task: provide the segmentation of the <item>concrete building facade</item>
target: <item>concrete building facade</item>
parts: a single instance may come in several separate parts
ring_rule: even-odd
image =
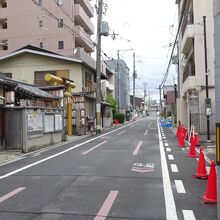
[[[214,64],[214,41],[213,34],[214,36],[213,9],[213,0],[208,1],[204,0],[176,0],[176,4],[178,5],[179,13],[179,19],[180,29],[178,38],[179,70],[179,86],[178,90],[179,91],[177,102],[177,121],[179,120],[189,128],[192,123],[198,132],[205,135],[207,130],[207,120],[205,104],[206,94],[205,52],[204,27],[203,17],[206,16],[206,27],[207,59],[208,90],[209,94],[209,98],[211,98],[211,106],[212,112],[210,116],[210,129],[211,133],[215,132],[215,97]]]
[[[90,19],[94,14],[94,9],[89,1],[90,0],[16,0],[10,1],[4,0],[0,0],[0,56],[3,56],[12,52],[28,44],[70,57],[74,57],[80,59],[89,64],[95,66],[95,64],[92,60],[91,56],[91,52],[94,52],[94,46],[90,36],[94,34],[94,27]]]
[[[130,86],[129,69],[127,65],[124,61],[125,60],[107,60],[105,61],[109,69],[115,72],[115,97],[117,101],[118,104],[119,102],[118,109],[120,111],[125,111],[130,109]],[[117,70],[117,65],[119,68],[119,70]]]

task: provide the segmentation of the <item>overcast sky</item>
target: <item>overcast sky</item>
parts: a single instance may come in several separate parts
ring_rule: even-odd
[[[167,46],[174,41],[178,15],[177,8],[175,4],[175,0],[135,0],[137,1],[129,0],[103,0],[107,5],[107,11],[103,18],[103,20],[108,22],[110,27],[110,33],[114,33],[119,34],[114,41],[111,37],[102,37],[102,50],[110,57],[116,58],[117,50],[124,50],[133,48],[136,54],[136,68],[138,76],[137,83],[137,88],[136,93],[138,97],[143,96],[143,85],[145,81],[147,84],[147,92],[151,92],[151,98],[158,98],[158,87],[162,80],[169,60],[172,47]],[[130,69],[130,76],[132,76],[133,68],[133,63],[132,59],[133,51],[120,51],[120,58],[124,59]],[[173,66],[169,74],[166,84],[171,84],[177,78],[176,73],[175,66]],[[91,1],[91,3],[95,4],[96,0]],[[95,18],[93,23],[96,23]]]

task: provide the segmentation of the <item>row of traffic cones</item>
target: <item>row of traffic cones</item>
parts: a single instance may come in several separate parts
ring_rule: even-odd
[[[217,186],[216,169],[216,165],[214,160],[211,161],[210,170],[209,176],[207,173],[206,166],[206,165],[204,157],[204,150],[202,146],[200,149],[199,160],[197,168],[196,174],[193,175],[193,177],[201,179],[208,179],[206,190],[204,196],[200,199],[205,203],[217,203]],[[196,146],[200,145],[199,144],[199,141],[198,134],[197,134],[193,132],[190,136],[190,148],[189,150],[188,157],[192,158],[196,158],[197,157],[196,152]],[[178,145],[181,147],[185,147],[185,138],[187,138],[187,130],[184,126],[180,124],[177,130],[176,137],[177,135],[178,141]]]

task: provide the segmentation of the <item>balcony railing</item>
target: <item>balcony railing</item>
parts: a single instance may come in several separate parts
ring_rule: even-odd
[[[74,7],[74,16],[76,24],[82,26],[86,32],[90,35],[94,34],[94,27],[91,21],[90,22],[90,18],[87,15],[83,9],[79,4],[75,4]]]
[[[76,31],[76,35],[75,40],[76,38],[76,43],[79,47],[83,47],[85,51],[89,53],[94,52],[94,48],[93,43],[89,35],[85,32],[81,26],[75,26]]]
[[[89,1],[90,0],[75,0],[75,4],[80,4],[82,6],[86,13],[90,18],[94,16],[94,9]]]
[[[182,32],[182,36],[183,38],[186,28],[187,25],[192,24],[194,23],[193,14],[192,12],[188,13],[187,13],[184,18],[183,21],[181,30]]]
[[[193,64],[187,64],[184,70],[183,75],[183,84],[188,77],[189,76],[195,76],[195,65]]]

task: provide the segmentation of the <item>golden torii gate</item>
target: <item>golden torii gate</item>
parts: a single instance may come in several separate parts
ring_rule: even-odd
[[[73,132],[72,131],[72,100],[73,96],[72,93],[72,89],[76,87],[76,86],[73,82],[73,81],[68,79],[55,76],[51,74],[45,74],[45,75],[44,79],[49,82],[51,82],[51,85],[54,86],[61,85],[65,85],[66,89],[66,92],[64,94],[65,97],[67,97],[67,130],[68,136],[72,136]]]

